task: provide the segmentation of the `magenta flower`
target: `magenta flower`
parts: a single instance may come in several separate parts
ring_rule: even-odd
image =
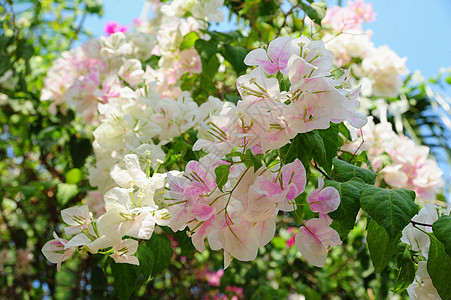
[[[114,33],[119,32],[126,32],[130,29],[126,26],[121,25],[117,22],[113,21],[114,22],[107,22],[105,25],[104,30],[105,32],[108,36]]]

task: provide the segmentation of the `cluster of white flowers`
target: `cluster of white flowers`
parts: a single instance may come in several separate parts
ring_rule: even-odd
[[[69,226],[65,228],[65,234],[73,236],[70,240],[63,239],[54,234],[55,238],[44,245],[42,251],[49,260],[59,265],[76,251],[109,254],[116,262],[140,264],[134,255],[138,246],[138,240],[122,238],[128,236],[138,239],[150,239],[156,225],[167,226],[170,216],[163,202],[163,197],[167,173],[157,173],[159,165],[167,158],[161,147],[192,128],[197,129],[200,136],[207,137],[208,121],[211,114],[221,111],[224,105],[221,100],[211,97],[201,105],[197,104],[188,92],[181,92],[179,79],[185,73],[201,72],[200,57],[192,46],[180,51],[183,37],[193,32],[202,37],[199,29],[206,28],[205,20],[219,20],[215,11],[223,3],[202,1],[193,5],[191,13],[198,17],[204,16],[204,20],[163,15],[158,14],[152,23],[139,21],[135,32],[129,32],[126,27],[108,26],[109,36],[91,40],[76,49],[66,52],[55,63],[48,74],[41,100],[51,100],[53,112],[66,101],[87,122],[98,126],[93,133],[95,139],[93,145],[96,161],[89,171],[90,184],[99,190],[89,192],[85,200],[87,204],[68,208],[62,211],[63,221]],[[153,54],[159,56],[159,68],[155,70],[148,66],[144,69],[142,63],[150,59]]]
[[[181,44],[185,36],[192,32],[202,37],[201,29],[206,29],[207,25],[204,21],[212,18],[217,21],[222,13],[219,9],[222,3],[215,1],[195,1],[190,5],[191,12],[197,19],[192,17],[184,18],[170,13],[172,6],[177,6],[177,0],[170,5],[165,5],[165,14],[157,14],[152,23],[141,21],[137,23],[134,31],[122,32],[124,28],[119,28],[109,36],[91,40],[79,47],[63,53],[62,57],[56,60],[45,78],[45,86],[42,92],[41,101],[52,101],[51,108],[52,112],[56,113],[57,106],[67,103],[71,107],[89,124],[98,122],[97,109],[99,103],[107,103],[110,98],[118,97],[120,89],[126,86],[136,89],[153,81],[157,81],[157,90],[162,96],[177,97],[182,93],[178,81],[184,73],[200,73],[202,69],[200,57],[192,45],[180,51]],[[142,64],[150,59],[153,55],[159,56],[158,69],[153,69],[148,65],[144,69]],[[60,109],[65,110],[64,105]]]
[[[319,41],[312,41],[304,36],[297,39],[286,37],[278,38],[271,42],[266,49],[261,48],[250,52],[245,59],[246,64],[257,67],[249,74],[238,77],[237,86],[243,100],[239,101],[236,108],[228,108],[222,111],[219,116],[213,116],[211,121],[214,125],[213,131],[217,132],[214,141],[198,140],[193,149],[203,149],[209,153],[213,151],[216,155],[221,156],[227,153],[237,145],[242,152],[244,148],[251,149],[254,153],[263,153],[271,149],[278,149],[286,144],[299,133],[303,133],[316,129],[324,129],[330,127],[330,122],[339,123],[346,120],[358,129],[367,123],[366,116],[357,111],[359,104],[358,97],[359,89],[348,90],[349,84],[346,80],[346,74],[340,78],[336,79],[330,74],[333,58],[333,54],[324,47],[324,43]],[[274,76],[279,72],[284,75],[291,85],[288,91],[281,90],[278,81]]]
[[[178,96],[181,92],[178,82],[181,76],[185,73],[200,73],[202,69],[201,60],[196,50],[192,47],[180,50],[183,38],[190,33],[195,33],[200,37],[202,37],[201,29],[206,29],[206,24],[192,17],[184,19],[172,16],[162,15],[158,22],[158,26],[154,27],[157,24],[152,24],[142,23],[137,29],[143,32],[154,32],[156,28],[157,45],[152,49],[151,53],[160,57],[157,69],[149,69],[150,79],[158,81],[157,89],[164,96]]]
[[[138,259],[133,254],[137,251],[138,241],[133,239],[122,239],[125,235],[139,239],[150,239],[156,225],[167,226],[169,223],[169,215],[166,209],[160,209],[156,202],[161,201],[164,190],[166,174],[156,173],[151,177],[143,172],[136,155],[126,155],[124,159],[125,170],[115,170],[112,175],[118,186],[106,192],[104,197],[106,213],[95,219],[87,205],[71,207],[61,212],[63,221],[68,225],[65,229],[65,234],[74,236],[69,240],[60,239],[55,233],[55,238],[44,245],[42,250],[47,259],[60,267],[62,261],[66,260],[76,251],[88,251],[96,254],[99,250],[110,255],[116,262],[123,263],[139,264]]]
[[[179,136],[191,128],[197,128],[201,132],[205,131],[210,114],[222,109],[222,103],[219,99],[211,97],[199,107],[187,92],[183,92],[175,99],[166,97],[162,98],[155,90],[157,84],[151,83],[143,90],[134,91],[128,88],[120,89],[120,96],[116,98],[110,98],[108,103],[99,105],[99,111],[103,118],[102,122],[93,132],[95,139],[93,145],[97,163],[89,169],[89,177],[91,185],[96,187],[103,193],[114,186],[112,174],[123,166],[123,160],[126,154],[136,154],[141,162],[146,165],[149,160],[152,170],[165,160],[166,154],[162,151],[161,146],[167,143],[173,138]]]
[[[418,201],[423,202],[435,202],[436,196],[440,191],[443,186],[442,172],[435,161],[428,157],[429,151],[429,147],[416,145],[414,141],[405,136],[398,135],[394,132],[390,123],[383,123],[375,124],[371,121],[359,131],[352,131],[353,141],[346,141],[341,150],[352,153],[359,154],[363,151],[367,151],[369,159],[374,169],[379,171],[377,179],[379,184],[383,181],[387,184],[394,188],[404,188],[416,191]]]
[[[51,108],[54,114],[56,111],[56,107],[66,103],[75,110],[88,124],[97,122],[97,103],[106,103],[110,97],[117,97],[120,89],[126,84],[136,87],[143,82],[145,73],[139,59],[146,59],[146,55],[140,57],[136,54],[143,51],[137,48],[142,47],[148,51],[155,47],[155,37],[138,33],[125,33],[119,32],[106,37],[91,40],[81,46],[69,51],[63,52],[62,57],[56,60],[44,80],[45,86],[42,92],[41,100],[52,101]]]

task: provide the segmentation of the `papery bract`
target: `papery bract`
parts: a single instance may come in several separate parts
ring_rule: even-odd
[[[314,190],[308,197],[308,202],[310,205],[310,209],[315,212],[318,212],[322,214],[327,214],[337,209],[340,203],[340,195],[338,191],[333,187],[324,187],[324,181],[322,178],[318,178],[318,189]]]
[[[306,260],[313,265],[320,267],[324,266],[330,247],[341,244],[340,238],[337,232],[328,225],[325,221],[314,218],[305,222],[305,226],[301,226],[296,236],[295,243],[298,249]]]
[[[54,239],[49,241],[45,243],[42,249],[42,252],[46,258],[48,260],[53,263],[56,263],[58,271],[60,271],[61,263],[71,257],[75,251],[75,247],[66,248],[67,240],[58,237],[58,236],[54,231]]]

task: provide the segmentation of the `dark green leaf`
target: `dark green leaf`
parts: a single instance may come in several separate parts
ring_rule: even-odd
[[[281,148],[281,153],[285,154],[284,159],[285,164],[293,162],[296,158],[300,159],[307,171],[309,168],[310,162],[312,158],[312,153],[311,149],[308,144],[308,141],[305,134],[297,134],[295,138],[291,140],[291,143],[286,145]]]
[[[222,189],[225,184],[227,183],[229,174],[230,172],[230,165],[222,164],[215,168],[214,173],[215,171],[216,179],[216,183],[218,187],[221,192],[223,191]]]
[[[244,59],[248,53],[249,51],[246,49],[242,47],[236,46],[232,46],[228,44],[224,44],[222,47],[223,50],[222,53],[224,57],[232,66],[234,70],[238,76],[242,74],[247,70],[248,66],[244,64]]]
[[[193,251],[194,253],[195,248],[192,243],[191,238],[188,236],[186,231],[179,231],[176,233],[176,237],[177,236],[180,248],[181,249],[180,256],[187,256],[192,255]]]
[[[446,253],[445,249],[445,245],[436,238],[433,234],[429,234],[431,243],[429,250],[427,266],[427,270],[430,277],[434,286],[437,290],[442,299],[451,299],[451,286],[450,282],[451,276],[451,256]]]
[[[153,234],[150,240],[147,241],[147,245],[153,253],[154,257],[154,267],[152,272],[152,276],[159,272],[163,271],[170,263],[173,253],[173,252],[170,240],[165,235],[161,235]]]
[[[154,268],[155,261],[153,252],[144,244],[140,244],[138,248],[137,253],[136,255],[139,261],[140,265],[138,266],[139,270],[143,275],[145,280],[147,280],[152,274],[152,272]]]
[[[317,130],[318,133],[322,138],[325,149],[325,161],[321,165],[328,174],[331,170],[332,164],[332,159],[337,156],[337,152],[339,148],[339,139],[341,139],[338,133],[338,125],[331,123],[331,126],[327,129]]]
[[[405,290],[413,281],[415,277],[415,271],[416,273],[415,267],[410,254],[409,247],[405,247],[403,252],[399,254],[397,259],[398,261],[398,270],[396,282],[395,287],[392,291],[399,293]]]
[[[451,216],[441,216],[438,220],[434,222],[432,228],[434,233],[438,240],[442,242],[444,245],[446,253],[451,256]]]
[[[206,41],[201,39],[197,39],[194,44],[195,48],[200,56],[202,61],[202,64],[209,62],[212,57],[215,56],[218,51],[218,46],[216,41],[214,40]]]
[[[92,288],[90,292],[90,299],[105,299],[105,294],[107,287],[107,280],[105,275],[101,267],[94,263],[91,263],[91,280]]]
[[[262,166],[262,162],[260,158],[258,156],[254,155],[250,149],[249,148],[246,152],[245,157],[245,163],[246,167],[250,167],[252,164],[254,167],[254,173]]]
[[[161,57],[156,55],[152,55],[148,60],[144,62],[143,66],[149,65],[152,69],[158,69],[159,67],[159,61]]]
[[[353,180],[342,183],[335,181],[326,180],[325,183],[326,186],[331,186],[335,188],[339,191],[340,195],[340,204],[338,208],[334,211],[329,214],[333,221],[331,227],[335,229],[340,235],[342,239],[346,237],[350,231],[354,228],[355,220],[360,208],[360,201],[361,190],[366,186],[362,180],[358,178],[351,179]]]
[[[388,264],[391,260],[393,256],[397,253],[397,239],[393,240],[390,239],[385,229],[380,226],[372,219],[369,224],[368,229],[367,240],[370,253],[371,259],[375,268],[375,272],[380,272],[385,269]]]
[[[391,239],[395,239],[402,231],[412,218],[418,211],[418,205],[414,204],[415,196],[415,192],[404,189],[385,189],[372,186],[367,186],[362,192],[360,202],[361,200],[361,207],[381,226],[386,230],[390,238]]]
[[[79,168],[83,167],[84,164],[87,157],[91,154],[92,150],[92,144],[90,140],[86,138],[77,138],[76,136],[72,136],[69,142],[70,149],[70,153],[72,158],[74,168]]]
[[[327,165],[330,165],[330,162],[326,162],[326,148],[323,140],[321,136],[316,129],[312,131],[301,134],[304,135],[306,139],[307,143],[307,147],[310,147],[312,154],[313,159],[321,166],[323,167]]]
[[[111,265],[111,268],[114,279],[114,288],[117,298],[122,299],[129,299],[132,294],[136,288],[137,278],[136,273],[134,269],[135,266],[130,264],[124,263],[117,263],[113,262]]]
[[[327,6],[326,2],[320,1],[322,2],[318,2],[310,4],[306,4],[302,2],[300,2],[302,8],[306,13],[311,20],[312,20],[317,24],[321,26],[321,20],[325,17]]]
[[[101,1],[95,0],[84,0],[86,7],[86,11],[91,14],[96,14],[100,16],[104,15],[103,14],[103,6]]]
[[[376,179],[377,174],[374,172],[353,165],[345,161],[341,160],[337,158],[334,158],[333,161],[334,170],[333,171],[334,176],[340,181],[346,181],[352,179],[353,177],[357,177],[361,179],[365,182],[369,184],[374,184]]]

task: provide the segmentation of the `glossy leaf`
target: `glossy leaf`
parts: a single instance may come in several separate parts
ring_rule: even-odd
[[[223,191],[222,189],[225,184],[227,183],[229,174],[230,172],[230,165],[223,164],[216,167],[214,171],[216,176],[216,183],[218,187],[221,192]]]
[[[337,158],[333,158],[333,167],[334,165],[333,173],[337,180],[341,181],[345,181],[349,180],[354,177],[357,177],[361,179],[365,182],[369,184],[374,184],[377,175],[375,172],[355,166],[345,161],[341,160]]]
[[[152,272],[152,276],[164,270],[170,263],[171,259],[173,255],[173,252],[170,240],[164,235],[153,234],[150,240],[146,243],[148,248],[152,251],[154,258],[154,266]]]
[[[386,230],[390,239],[395,239],[418,211],[418,205],[414,203],[415,197],[415,192],[404,189],[395,189],[391,190],[372,186],[367,186],[362,192],[360,201],[362,209],[366,211],[378,224]]]
[[[367,238],[368,247],[370,252],[371,259],[375,268],[375,272],[380,272],[385,269],[392,258],[397,252],[397,245],[398,239],[391,240],[384,228],[378,225],[374,220],[370,220],[370,222],[367,231],[368,231]]]
[[[431,242],[429,250],[427,268],[428,273],[431,279],[434,286],[437,290],[442,299],[450,299],[451,291],[451,286],[450,282],[451,274],[451,256],[446,253],[444,244],[438,240],[434,234],[429,234]]]
[[[441,216],[439,219],[432,224],[432,229],[434,233],[438,240],[444,244],[444,247],[447,254],[451,256],[451,216]]]

